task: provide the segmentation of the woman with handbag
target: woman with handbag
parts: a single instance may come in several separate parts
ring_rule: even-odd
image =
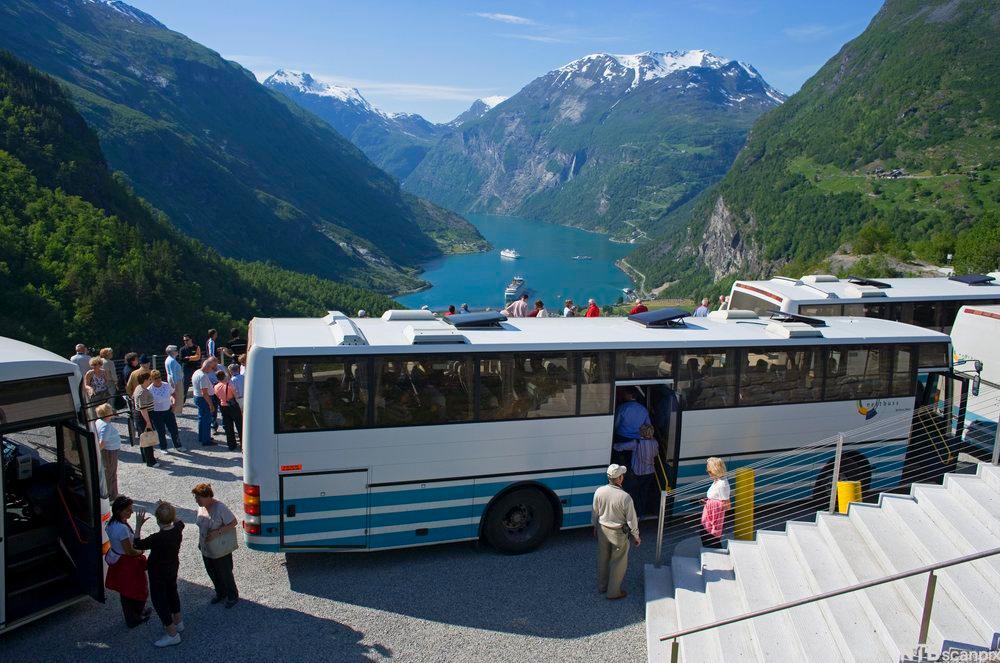
[[[151,382],[151,372],[145,368],[137,370],[133,377],[136,385],[132,397],[134,404],[136,417],[135,418],[136,423],[145,427],[139,437],[139,444],[142,457],[147,466],[151,467],[156,464],[154,449],[160,439],[154,430],[151,414],[154,407],[154,398],[149,389]]]
[[[173,386],[168,382],[163,382],[161,372],[154,369],[151,373],[151,384],[148,388],[153,397],[154,403],[150,416],[158,437],[160,450],[168,451],[167,438],[168,430],[175,449],[182,449],[179,431],[173,408],[175,404],[175,394]]]
[[[210,601],[213,605],[225,600],[225,608],[231,608],[238,602],[239,597],[233,573],[233,561],[232,554],[238,546],[236,531],[237,519],[224,504],[215,499],[211,484],[203,483],[195,486],[192,491],[198,505],[197,525],[199,529],[199,548],[202,554],[205,567],[215,589],[215,597]]]
[[[92,422],[98,419],[96,412],[97,406],[110,401],[112,380],[105,368],[103,360],[99,357],[92,357],[89,362],[90,368],[84,376],[83,380],[87,406],[87,419]]]
[[[228,448],[233,451],[237,448],[236,433],[238,429],[240,440],[242,442],[242,411],[238,402],[238,392],[231,382],[229,374],[223,370],[219,370],[216,374],[218,381],[213,388],[215,396],[218,398],[223,417],[223,422]]]
[[[133,500],[123,495],[118,495],[111,505],[111,519],[106,528],[110,546],[105,558],[108,568],[105,580],[106,587],[120,594],[123,614],[128,627],[133,628],[148,620],[153,611],[145,606],[148,596],[148,586],[146,580],[146,559],[142,552],[136,549],[133,544],[135,535],[127,520],[133,515]],[[136,530],[141,530],[141,526],[148,518],[143,510],[134,511]]]

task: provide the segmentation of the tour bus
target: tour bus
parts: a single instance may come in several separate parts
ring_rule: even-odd
[[[0,597],[0,634],[85,599],[104,600],[104,554],[108,540],[103,525],[110,517],[103,471],[94,435],[80,423],[80,376],[78,367],[71,361],[39,348],[0,336],[0,442],[2,446],[2,470],[0,478],[5,510],[0,525]]]
[[[535,548],[554,529],[590,526],[593,491],[604,483],[611,456],[615,407],[625,390],[632,390],[649,409],[660,451],[656,477],[661,486],[680,487],[704,477],[705,458],[722,455],[732,469],[869,423],[876,432],[851,438],[852,468],[884,486],[900,479],[920,374],[946,375],[951,371],[949,337],[937,332],[883,320],[845,317],[822,319],[784,315],[769,320],[749,311],[714,312],[704,319],[673,309],[617,318],[508,318],[494,311],[437,318],[427,311],[393,310],[378,318],[351,319],[336,311],[315,319],[253,319],[245,391],[244,486],[245,536],[249,548],[268,551],[374,550],[483,538],[502,551],[520,552]],[[781,490],[761,477],[758,491]],[[881,452],[869,465],[863,454],[876,449]],[[816,489],[828,496],[829,481]]]
[[[951,332],[955,368],[973,379],[973,385],[965,409],[966,428],[965,437],[968,452],[982,459],[991,459],[997,439],[998,415],[1000,408],[1000,335],[1000,306],[963,306],[959,312]]]
[[[949,333],[961,305],[987,305],[1000,304],[1000,271],[985,275],[965,275],[944,277],[871,279],[851,277],[841,279],[833,275],[813,274],[796,279],[781,276],[759,281],[736,281],[731,289],[728,304],[732,309],[748,309],[763,314],[767,311],[776,310],[808,316],[860,316],[887,319]]]

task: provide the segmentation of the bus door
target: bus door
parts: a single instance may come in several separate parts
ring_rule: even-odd
[[[94,434],[77,424],[68,422],[57,425],[58,456],[58,479],[56,491],[56,506],[59,513],[60,542],[73,561],[75,575],[82,591],[100,601],[104,602],[104,538],[101,503],[102,497],[107,495],[106,482],[98,457],[98,447]]]
[[[615,381],[615,403],[616,415],[619,405],[625,400],[624,391],[633,389],[637,396],[636,400],[646,407],[653,425],[659,449],[656,471],[657,489],[661,490],[676,486],[680,441],[680,423],[681,413],[673,379],[650,379],[648,380],[637,380]]]
[[[366,548],[368,543],[369,514],[368,469],[350,469],[325,472],[281,475],[279,491],[281,506],[280,535],[282,548]]]
[[[933,481],[945,473],[954,470],[964,431],[970,381],[967,376],[942,371],[920,375],[903,476],[904,485],[918,481]]]

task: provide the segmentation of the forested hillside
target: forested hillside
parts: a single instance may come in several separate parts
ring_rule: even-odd
[[[179,230],[234,258],[272,261],[284,267],[392,292],[420,285],[416,265],[481,237],[470,224],[454,214],[447,215],[451,229],[443,246],[423,230],[426,224],[440,231],[443,211],[428,215],[428,207],[403,193],[396,182],[323,121],[257,83],[250,72],[122,2],[93,2],[86,0],[10,0],[0,4],[0,45],[64,83],[87,122],[96,130],[112,169],[123,172],[137,193],[165,212]]]
[[[0,53],[0,302],[0,334],[35,343],[64,354],[77,342],[126,348],[158,349],[167,342],[176,342],[181,333],[241,325],[254,316],[287,315],[322,315],[329,309],[381,311],[395,304],[385,296],[267,265],[226,259],[177,232],[163,216],[141,200],[108,170],[98,139],[56,82],[5,52]]]
[[[824,262],[838,247],[866,256],[864,266],[885,272],[886,255],[898,260],[921,259],[941,265],[952,252],[957,270],[997,270],[1000,252],[989,252],[1000,234],[996,213],[1000,200],[1000,5],[982,0],[888,0],[863,34],[850,42],[782,106],[764,115],[754,126],[747,144],[724,179],[690,206],[667,219],[667,231],[627,259],[645,274],[650,284],[676,282],[673,292],[691,294],[714,282],[781,272],[796,276],[808,270],[829,268]]]

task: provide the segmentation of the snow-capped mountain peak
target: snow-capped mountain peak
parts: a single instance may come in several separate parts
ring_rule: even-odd
[[[333,98],[346,103],[359,105],[369,110],[375,111],[371,105],[356,88],[342,86],[317,80],[307,73],[294,70],[279,69],[263,82],[269,86],[286,85],[297,89],[300,93]]]
[[[697,67],[719,69],[733,62],[717,56],[706,50],[698,50],[662,52],[647,51],[642,53],[625,55],[604,53],[594,53],[570,62],[557,70],[560,82],[568,81],[577,74],[600,74],[603,79],[608,80],[621,76],[629,76],[632,88],[642,82],[665,77],[675,72]]]
[[[120,0],[81,0],[82,4],[87,5],[97,5],[104,6],[116,12],[123,17],[137,23],[161,27],[166,27],[150,15]]]
[[[507,100],[509,98],[507,96],[497,95],[485,97],[479,99],[488,109],[492,109],[501,103]]]

